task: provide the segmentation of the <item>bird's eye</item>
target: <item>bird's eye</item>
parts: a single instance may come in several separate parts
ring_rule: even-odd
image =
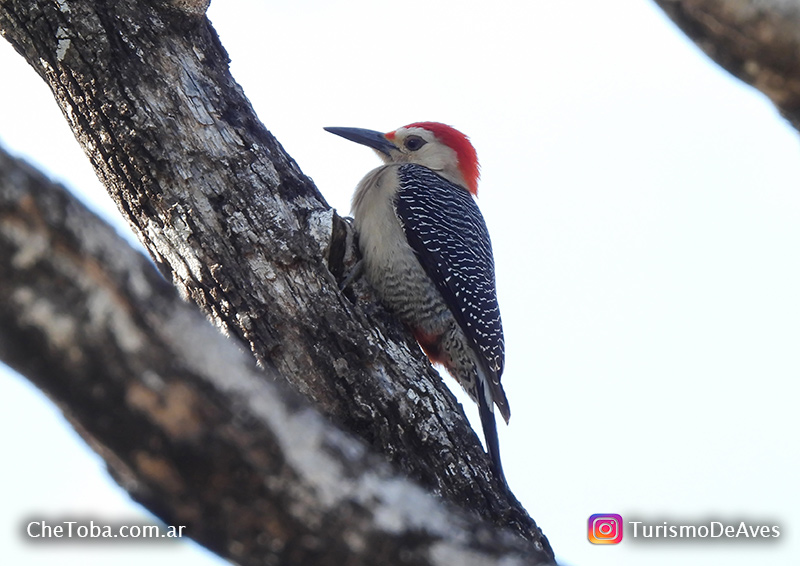
[[[413,151],[419,150],[421,147],[427,143],[424,139],[418,136],[412,136],[407,137],[404,143],[405,146],[408,150]]]

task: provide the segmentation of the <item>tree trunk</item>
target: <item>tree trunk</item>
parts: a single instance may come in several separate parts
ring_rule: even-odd
[[[228,334],[248,346],[268,375],[288,382],[342,428],[360,437],[409,475],[445,499],[480,514],[488,523],[511,530],[527,540],[530,562],[553,560],[547,541],[513,495],[496,482],[490,473],[487,458],[458,404],[403,328],[376,303],[363,281],[345,294],[337,286],[353,261],[352,232],[258,120],[244,95],[229,73],[227,56],[203,13],[203,2],[0,1],[0,30],[50,86],[72,129],[117,205],[164,274]],[[158,369],[131,363],[129,375],[118,380],[136,380],[113,393],[101,384],[124,351],[108,342],[86,350],[66,347],[67,356],[92,357],[98,399],[77,400],[68,394],[73,386],[54,364],[43,369],[51,377],[37,381],[100,446],[115,446],[102,452],[114,470],[128,469],[132,478],[150,474],[181,492],[180,503],[137,494],[159,517],[201,516],[202,504],[194,499],[202,489],[220,495],[191,474],[192,466],[177,467],[162,455],[149,456],[170,433],[181,439],[171,456],[179,461],[188,442],[195,450],[206,447],[209,421],[242,403],[199,395],[206,383],[186,371],[169,370],[172,353]],[[284,464],[263,449],[262,475],[232,468],[226,472],[233,477],[243,472],[238,498],[246,501],[248,489],[259,491]],[[217,516],[202,542],[217,550],[232,542],[219,532],[223,519]],[[143,411],[160,413],[167,429],[147,435],[148,426],[137,415]],[[88,422],[85,417],[101,405],[115,417],[114,425]],[[38,348],[52,348],[52,337],[42,336],[24,350],[35,367]],[[188,336],[167,311],[148,315],[166,319],[152,324]],[[240,445],[219,450],[241,450],[268,441],[255,434],[236,438]],[[115,258],[112,254],[80,263],[90,275]],[[243,519],[250,544],[267,546],[253,522]],[[221,380],[229,369],[201,354],[191,364],[213,364]],[[108,300],[131,301],[112,284]],[[280,509],[274,506],[273,531],[282,527]],[[121,426],[128,432],[120,446],[114,442]],[[128,303],[134,321],[146,316]],[[127,329],[116,329],[112,330],[125,339]],[[108,316],[88,310],[85,317]],[[60,335],[68,342],[74,332]]]
[[[481,523],[477,517],[445,504],[394,472],[362,443],[328,422],[286,386],[268,379],[247,354],[215,330],[195,307],[180,300],[173,287],[163,280],[152,265],[63,189],[0,150],[0,274],[0,357],[48,393],[84,438],[105,459],[113,476],[133,497],[171,525],[185,525],[187,534],[222,556],[244,565],[282,564],[460,564],[466,554],[479,558],[481,563],[532,564],[540,557],[525,540]]]

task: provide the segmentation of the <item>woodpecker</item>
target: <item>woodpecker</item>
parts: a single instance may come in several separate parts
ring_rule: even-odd
[[[509,404],[501,384],[504,361],[504,338],[496,293],[494,260],[488,230],[476,202],[479,173],[477,154],[468,137],[452,127],[436,122],[416,122],[388,133],[356,128],[324,128],[329,132],[374,149],[385,164],[367,173],[356,189],[351,204],[365,275],[383,303],[408,327],[432,363],[442,365],[477,403],[488,452],[495,475],[504,484],[494,410],[495,405],[507,424],[510,417]]]

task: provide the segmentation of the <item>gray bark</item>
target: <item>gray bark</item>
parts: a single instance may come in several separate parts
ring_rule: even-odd
[[[0,2],[0,30],[47,83],[104,185],[163,273],[219,327],[250,349],[267,373],[294,386],[324,414],[442,498],[479,514],[490,524],[511,530],[529,541],[530,561],[553,559],[547,541],[513,495],[493,480],[483,449],[456,402],[404,329],[377,304],[363,281],[343,295],[337,286],[354,259],[350,227],[330,209],[314,186],[258,120],[244,95],[229,73],[227,57],[202,10],[203,2],[4,1]],[[144,387],[139,403],[163,405],[166,420],[194,406],[192,378],[178,371],[175,397],[153,397],[148,391],[148,372],[142,368],[131,368]],[[66,409],[80,428],[84,417],[63,394],[72,384],[38,383]],[[160,436],[142,435],[138,446],[134,434],[123,448],[125,467],[130,470],[138,452],[158,444]],[[153,498],[147,506],[158,515],[172,517],[195,508],[188,492],[181,506],[164,509]],[[97,358],[98,376],[114,360],[104,352],[72,348],[73,354]],[[103,401],[116,404],[115,414],[140,411],[125,394]],[[198,482],[154,461],[149,469],[164,470],[166,481]],[[237,406],[217,397],[220,407],[197,405],[200,415]],[[115,427],[90,432],[100,447]],[[140,426],[133,415],[125,426]],[[254,474],[250,485],[256,490],[260,485]],[[42,337],[37,346],[46,347],[49,339]],[[37,353],[30,345],[31,365]],[[243,444],[262,441],[254,436]]]
[[[192,538],[224,557],[245,565],[282,564],[443,564],[534,564],[538,555],[525,540],[482,523],[477,517],[444,503],[396,473],[361,442],[331,424],[288,387],[267,378],[249,355],[215,330],[195,307],[183,301],[148,261],[60,187],[0,150],[0,311],[0,357],[48,393],[91,446],[105,459],[113,476],[136,499],[171,525],[185,525]]]
[[[148,261],[59,186],[0,150],[0,274],[0,357],[47,392],[90,445],[107,461],[110,472],[131,495],[171,525],[185,525],[192,538],[224,557],[242,564],[464,564],[472,560],[482,564],[534,564],[541,553],[531,555],[531,545],[522,539],[484,524],[475,516],[447,505],[396,473],[361,442],[331,424],[288,387],[267,378],[250,357],[214,329],[197,309],[183,301]]]
[[[766,94],[784,116],[796,129],[800,129],[800,4],[794,1],[782,0],[655,0],[677,25],[711,58],[732,74]]]

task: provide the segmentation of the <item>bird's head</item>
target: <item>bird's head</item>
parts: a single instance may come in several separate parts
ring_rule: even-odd
[[[386,163],[415,163],[426,167],[467,189],[472,195],[477,195],[477,188],[480,175],[477,154],[468,137],[454,128],[438,122],[416,122],[385,134],[376,131],[358,128],[349,128],[329,127],[325,130],[355,142],[373,148]]]

